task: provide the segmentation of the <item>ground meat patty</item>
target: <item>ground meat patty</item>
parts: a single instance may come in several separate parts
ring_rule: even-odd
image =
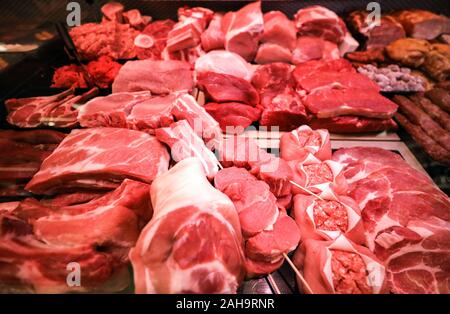
[[[344,233],[348,230],[348,219],[347,212],[344,206],[340,203],[336,201],[332,200],[315,200],[313,208],[313,214],[315,225],[318,230],[335,231],[340,231]]]
[[[307,186],[311,186],[323,183],[325,183],[333,181],[333,174],[330,168],[327,164],[323,163],[316,163],[318,164],[313,164],[307,165],[303,167],[306,174],[308,178]]]
[[[364,262],[360,255],[352,252],[337,250],[330,250],[332,255],[331,258],[331,265],[333,280],[333,285],[336,293],[341,294],[372,294],[372,289],[368,284],[368,273]]]

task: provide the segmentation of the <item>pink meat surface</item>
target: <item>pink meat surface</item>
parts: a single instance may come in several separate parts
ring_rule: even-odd
[[[250,106],[245,104],[234,102],[227,103],[209,103],[204,106],[205,110],[218,122],[223,132],[234,134],[237,133],[241,133],[249,126],[254,122],[259,120],[261,113],[260,109],[255,107]]]

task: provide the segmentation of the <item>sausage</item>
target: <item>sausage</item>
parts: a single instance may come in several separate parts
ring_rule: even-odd
[[[444,148],[450,149],[450,133],[443,129],[428,115],[424,111],[418,107],[406,97],[400,95],[396,95],[393,99],[399,106],[399,110],[414,124],[418,125],[428,135],[437,142]]]
[[[427,98],[422,95],[416,94],[409,97],[412,101],[424,111],[434,120],[439,123],[441,127],[450,132],[450,114],[444,111],[438,106],[433,103]]]
[[[435,88],[425,93],[427,97],[437,105],[447,112],[450,113],[450,92],[442,88]]]
[[[424,150],[427,154],[435,160],[445,164],[450,164],[450,153],[442,147],[430,137],[418,126],[412,123],[404,116],[400,113],[396,112],[395,117],[397,121],[411,136]]]

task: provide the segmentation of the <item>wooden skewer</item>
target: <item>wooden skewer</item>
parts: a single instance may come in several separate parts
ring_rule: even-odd
[[[314,294],[314,293],[309,285],[292,261],[285,252],[283,255],[286,260],[294,271],[301,282],[306,292],[307,292],[310,294]]]
[[[324,199],[315,193],[314,193],[311,191],[303,187],[297,183],[291,180],[289,182],[293,185],[305,192],[323,201],[324,201]]]
[[[268,274],[267,278],[269,282],[275,293],[276,294],[281,294],[281,292],[278,286],[273,278],[271,274]]]

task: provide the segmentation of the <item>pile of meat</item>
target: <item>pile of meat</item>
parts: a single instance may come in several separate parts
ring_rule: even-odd
[[[89,62],[86,67],[88,73],[96,86],[100,88],[106,88],[110,87],[121,67],[121,65],[107,56],[102,56],[98,58],[100,59]],[[54,73],[51,87],[60,88],[87,88],[88,84],[80,66],[73,64],[67,65],[57,68]]]
[[[445,164],[450,164],[450,91],[437,87],[423,94],[417,94],[408,97],[400,95],[394,96],[394,100],[399,106],[399,112],[394,116],[398,122],[424,150],[425,152],[435,160]]]

